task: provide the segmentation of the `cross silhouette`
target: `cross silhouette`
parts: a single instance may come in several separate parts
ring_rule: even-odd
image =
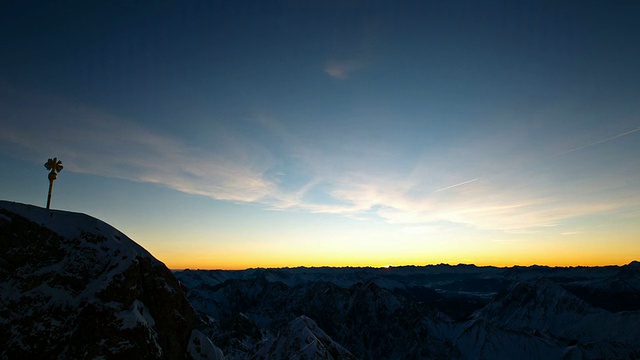
[[[44,165],[46,169],[50,171],[48,175],[49,182],[49,186],[46,209],[49,209],[51,200],[53,185],[54,180],[56,180],[59,172],[63,169],[62,162],[55,157],[53,159],[49,158],[47,162]]]

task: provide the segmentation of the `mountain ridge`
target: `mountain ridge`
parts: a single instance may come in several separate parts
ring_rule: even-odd
[[[618,279],[631,283],[640,279],[633,262],[625,266],[548,268],[539,266],[507,268],[464,266],[412,267],[397,269],[369,268],[325,268],[253,269],[245,271],[187,270],[174,272],[188,289],[187,296],[196,309],[211,316],[210,328],[204,330],[213,340],[225,338],[221,346],[230,359],[249,359],[255,354],[250,346],[243,349],[225,345],[234,343],[231,329],[241,327],[228,319],[241,312],[245,330],[250,323],[251,331],[275,340],[284,325],[302,314],[314,320],[321,329],[359,359],[435,358],[450,359],[476,358],[495,359],[511,358],[534,359],[582,359],[601,358],[620,359],[640,357],[640,343],[635,330],[640,312],[636,311],[632,300],[639,292],[618,293],[629,300],[619,302],[617,311],[613,312],[600,306],[597,301],[600,294],[582,290],[600,289],[602,283]],[[609,335],[598,333],[604,329],[600,324],[612,323]]]
[[[187,359],[198,353],[215,353],[215,349],[205,344],[196,349],[191,342],[201,338],[196,328],[197,318],[180,285],[169,269],[146,250],[122,233],[109,225],[88,215],[57,210],[51,210],[13,202],[0,201],[0,318],[0,358],[59,358]]]

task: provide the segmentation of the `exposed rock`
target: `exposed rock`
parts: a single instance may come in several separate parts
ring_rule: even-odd
[[[196,320],[194,311],[187,301],[178,282],[166,266],[122,233],[105,223],[87,215],[46,209],[0,200],[0,357],[12,359],[26,358],[37,359],[49,358],[70,359],[97,358],[116,359],[188,359],[187,350]]]

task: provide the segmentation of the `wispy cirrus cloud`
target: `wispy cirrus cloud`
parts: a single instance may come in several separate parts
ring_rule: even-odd
[[[406,154],[384,154],[382,144],[370,144],[373,148],[363,150],[358,157],[353,158],[348,154],[334,153],[335,149],[315,149],[313,143],[302,142],[273,120],[270,125],[280,142],[287,145],[305,164],[305,169],[313,180],[298,190],[278,207],[314,212],[331,213],[360,219],[374,216],[387,222],[404,226],[410,229],[430,229],[443,223],[478,229],[518,233],[537,232],[559,226],[569,220],[590,215],[616,212],[640,206],[640,197],[610,193],[605,196],[601,193],[603,188],[625,188],[625,175],[613,173],[587,179],[574,177],[567,169],[555,174],[548,166],[548,155],[522,154],[510,150],[522,142],[516,137],[507,136],[510,147],[496,149],[496,144],[505,144],[492,139],[475,143],[458,144],[455,152],[449,151],[446,157],[437,154],[445,152],[435,148],[434,155],[417,159],[413,169],[404,170],[393,167],[381,159],[388,159],[392,163]],[[321,189],[323,195],[334,201],[319,203],[311,201],[307,195],[317,190],[317,183],[329,184]]]
[[[256,202],[274,191],[275,185],[264,178],[263,174],[270,163],[269,155],[254,144],[247,143],[226,133],[224,139],[215,139],[226,143],[223,153],[189,145],[169,135],[157,133],[135,123],[74,103],[40,95],[36,96],[14,93],[2,107],[2,116],[6,120],[0,138],[5,145],[5,151],[28,160],[39,161],[54,154],[64,160],[66,170],[102,176],[159,184],[187,193],[200,195],[222,200]]]
[[[443,223],[456,227],[465,227],[514,233],[531,232],[558,226],[568,220],[580,217],[611,212],[640,205],[640,199],[611,199],[607,201],[598,198],[574,199],[564,197],[560,194],[544,197],[538,189],[524,196],[519,192],[501,190],[499,185],[483,184],[476,187],[471,195],[462,192],[455,194],[432,193],[419,197],[413,197],[409,189],[391,188],[387,182],[372,178],[365,183],[341,187],[331,193],[335,198],[344,201],[347,205],[319,207],[313,204],[301,203],[295,205],[305,209],[357,217],[364,213],[372,213],[390,223],[400,225],[413,233],[436,227],[442,230]]]
[[[229,130],[211,140],[219,145],[214,149],[198,144],[190,144],[175,136],[156,132],[133,122],[79,104],[44,96],[30,96],[13,92],[0,99],[0,114],[5,121],[0,137],[2,151],[37,163],[53,154],[63,159],[67,170],[96,175],[159,184],[183,192],[225,201],[256,203],[271,209],[333,214],[360,219],[378,219],[400,226],[406,234],[421,234],[451,228],[461,227],[517,233],[526,233],[554,227],[570,219],[596,214],[608,213],[640,206],[640,197],[622,193],[617,196],[602,197],[596,190],[604,184],[612,188],[625,186],[623,177],[617,185],[615,174],[592,184],[582,180],[572,194],[566,194],[566,187],[543,185],[540,175],[531,170],[510,171],[496,175],[480,174],[476,177],[463,167],[476,163],[475,158],[493,158],[497,151],[476,144],[452,157],[433,156],[417,161],[413,169],[403,170],[389,165],[400,155],[382,147],[364,149],[356,156],[347,156],[339,150],[325,148],[313,141],[303,140],[273,119],[258,118],[256,126],[262,126],[261,134],[272,140],[264,142]],[[297,163],[297,169],[280,165],[281,159],[282,151]],[[504,157],[496,162],[508,167]],[[468,157],[475,156],[466,163],[461,160]],[[629,131],[614,138],[634,133]],[[269,146],[277,142],[278,149]],[[353,144],[367,147],[373,144]]]

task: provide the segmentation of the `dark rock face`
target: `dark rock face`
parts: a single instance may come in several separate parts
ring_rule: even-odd
[[[77,359],[102,357],[108,359],[187,359],[187,347],[196,319],[195,315],[178,282],[168,269],[145,250],[121,233],[104,223],[89,216],[0,201],[0,358],[17,359],[23,358],[40,359],[48,358]]]

